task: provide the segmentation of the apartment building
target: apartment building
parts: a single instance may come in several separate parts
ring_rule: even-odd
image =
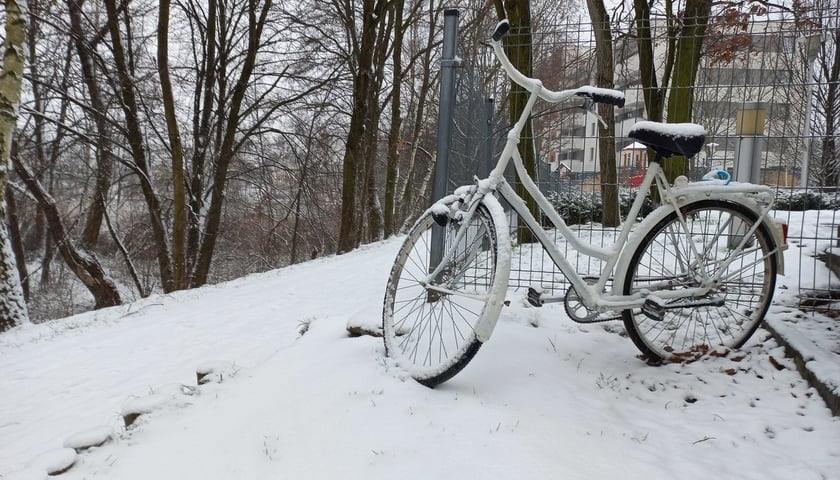
[[[711,29],[705,40],[704,53],[695,83],[692,121],[704,125],[707,131],[707,147],[691,161],[692,174],[696,177],[712,168],[733,169],[739,137],[736,131],[736,117],[745,108],[760,108],[764,119],[761,162],[762,182],[783,185],[798,182],[805,118],[805,106],[810,82],[800,27],[791,21],[776,18],[750,22],[745,30]],[[575,179],[579,182],[593,181],[599,176],[598,120],[582,110],[558,112],[538,119],[535,126],[538,157],[548,165],[552,176],[561,179]],[[630,127],[639,120],[646,119],[639,69],[639,56],[635,40],[630,37],[616,41],[614,48],[616,87],[626,95],[625,108],[615,110],[616,158],[619,182],[630,186],[646,165],[645,152],[626,135]],[[659,77],[665,67],[667,42],[663,39],[664,23],[655,25],[654,55]],[[569,80],[594,84],[594,60],[590,60],[590,67]],[[592,47],[588,43],[575,47],[580,58],[594,58]],[[567,83],[563,88],[575,86]]]

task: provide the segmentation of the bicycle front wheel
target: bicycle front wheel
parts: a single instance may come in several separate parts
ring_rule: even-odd
[[[484,322],[495,322],[499,314],[498,299],[492,299],[501,276],[497,276],[498,244],[495,223],[486,206],[482,204],[467,222],[449,221],[446,226],[440,226],[434,221],[430,210],[426,212],[410,231],[398,255],[388,280],[383,311],[383,330],[386,353],[423,385],[432,387],[449,379],[463,369],[475,355],[482,344],[475,331]],[[448,258],[448,262],[439,269],[440,258]],[[435,254],[432,245],[436,240],[439,246]]]
[[[691,203],[667,215],[645,234],[631,258],[623,287],[625,296],[646,290],[655,296],[659,292],[706,286],[712,286],[707,295],[677,299],[666,302],[659,316],[645,314],[642,309],[624,310],[623,317],[628,334],[638,348],[653,362],[694,360],[716,346],[739,348],[755,332],[766,314],[774,292],[777,267],[775,242],[765,223],[758,225],[751,234],[747,235],[758,220],[756,213],[745,205],[721,200],[704,200]]]

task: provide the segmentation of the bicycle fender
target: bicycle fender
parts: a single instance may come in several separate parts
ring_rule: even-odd
[[[506,215],[499,201],[492,195],[487,195],[481,201],[487,208],[493,221],[497,245],[497,259],[495,275],[496,280],[490,293],[490,300],[486,305],[481,319],[474,329],[477,339],[483,343],[489,339],[495,327],[506,299],[511,261],[511,253],[510,234]]]
[[[632,232],[620,254],[615,269],[615,278],[612,285],[612,291],[613,295],[622,295],[624,282],[628,273],[629,263],[631,258],[642,239],[658,222],[674,211],[674,207],[670,205],[661,205],[648,215],[634,227],[634,231]]]

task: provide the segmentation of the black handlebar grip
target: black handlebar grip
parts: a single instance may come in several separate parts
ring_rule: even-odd
[[[625,98],[623,93],[613,90],[590,87],[584,87],[576,94],[579,96],[587,97],[596,103],[607,104],[622,108],[625,104]]]
[[[602,95],[594,92],[591,96],[594,102],[612,105],[623,109],[625,103],[625,99],[623,96],[621,97],[609,95]]]
[[[505,34],[509,31],[510,27],[509,21],[506,19],[501,21],[497,24],[496,28],[492,36],[493,40],[498,42]]]

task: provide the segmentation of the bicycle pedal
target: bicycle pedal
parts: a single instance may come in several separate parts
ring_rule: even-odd
[[[664,318],[666,307],[657,301],[657,299],[652,298],[648,297],[645,301],[641,308],[643,314],[649,318],[655,321],[662,321]]]
[[[529,287],[528,291],[527,298],[528,303],[535,307],[542,307],[544,303],[541,298],[542,294],[536,290],[532,287]]]

